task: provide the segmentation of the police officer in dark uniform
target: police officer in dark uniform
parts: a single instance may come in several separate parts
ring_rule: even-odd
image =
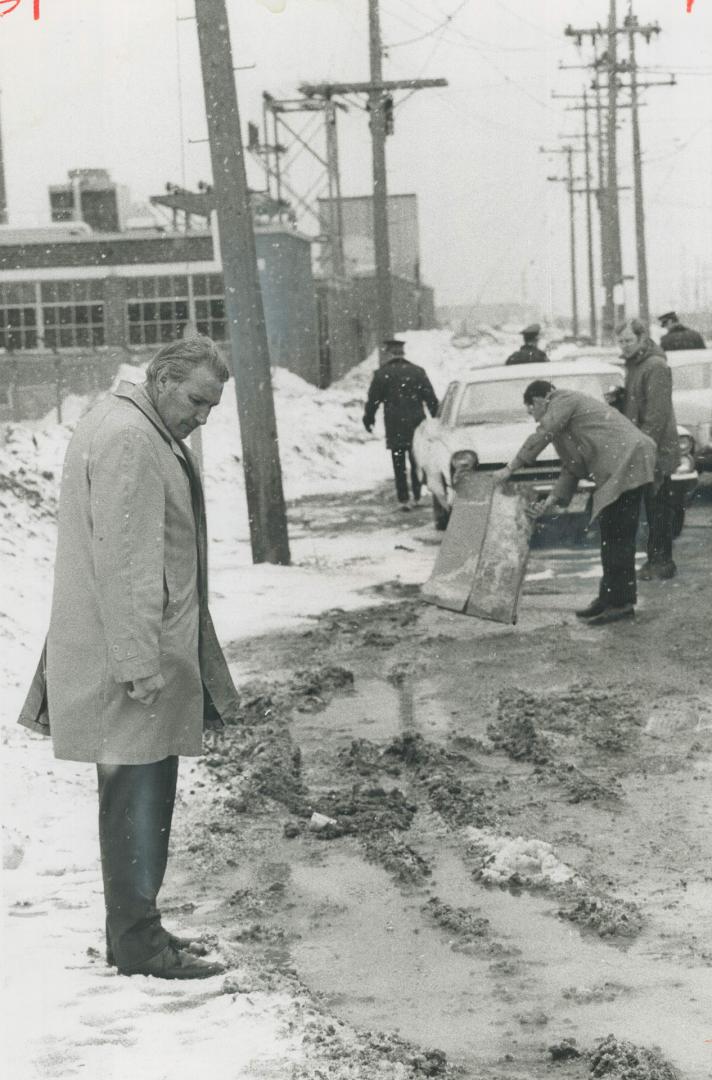
[[[432,386],[424,369],[408,361],[404,353],[404,341],[390,338],[383,343],[386,356],[384,364],[373,374],[363,417],[363,424],[368,432],[372,431],[378,407],[383,404],[387,447],[391,451],[397,496],[402,510],[410,510],[406,456],[409,460],[413,504],[420,501],[421,486],[412,452],[412,441],[415,430],[424,418],[424,405],[434,417],[438,407],[438,401]]]
[[[548,362],[549,358],[544,351],[538,348],[538,341],[541,330],[540,324],[534,323],[523,329],[522,334],[524,341],[522,347],[509,356],[506,361],[506,365],[522,364],[527,363],[541,363]]]
[[[687,327],[680,323],[676,312],[670,311],[660,316],[658,321],[666,331],[660,341],[660,346],[665,352],[679,350],[702,349],[707,348],[702,335],[697,331]]]

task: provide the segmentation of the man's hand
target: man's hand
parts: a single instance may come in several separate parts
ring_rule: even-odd
[[[525,512],[532,520],[548,514],[556,513],[557,507],[556,499],[549,495],[545,500],[536,502],[531,504],[527,507]]]
[[[128,696],[144,705],[149,706],[155,703],[165,685],[165,681],[160,673],[159,674],[136,680],[128,684],[127,692]]]
[[[492,477],[496,485],[501,486],[511,478],[512,472],[509,466],[506,466],[501,469],[495,471],[490,474]]]

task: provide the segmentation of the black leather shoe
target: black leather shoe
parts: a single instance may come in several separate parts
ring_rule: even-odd
[[[602,613],[605,609],[605,604],[600,599],[596,598],[586,608],[580,609],[575,611],[575,615],[579,618],[584,619],[589,619]]]
[[[619,607],[607,607],[600,613],[588,619],[586,625],[589,626],[600,626],[626,619],[634,618],[635,612],[634,605],[629,604]]]
[[[141,975],[170,980],[206,979],[222,973],[225,969],[221,964],[204,960],[176,948],[169,944],[158,954],[142,964],[134,968],[118,968],[119,974],[130,976]]]
[[[176,949],[191,953],[196,956],[205,956],[208,950],[206,946],[197,940],[187,937],[181,937],[166,930],[168,937],[168,943]],[[106,953],[106,962],[108,967],[116,967],[117,965],[111,946],[107,942]]]
[[[668,580],[676,575],[676,564],[672,559],[664,562],[654,562],[646,561],[641,567],[637,575],[638,579],[645,581],[658,580]]]

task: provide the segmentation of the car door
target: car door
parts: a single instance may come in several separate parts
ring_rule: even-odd
[[[454,402],[460,385],[458,381],[452,381],[449,385],[440,403],[435,417],[427,416],[418,426],[415,432],[413,442],[413,450],[421,476],[434,478],[440,469],[439,460],[442,455],[437,449],[443,445],[442,433],[452,415]]]

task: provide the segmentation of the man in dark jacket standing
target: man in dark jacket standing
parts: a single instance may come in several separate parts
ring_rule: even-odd
[[[665,351],[670,351],[707,348],[702,335],[697,331],[683,325],[674,311],[670,311],[660,316],[659,323],[666,331],[662,337],[660,343],[661,348]]]
[[[647,490],[644,498],[649,532],[646,561],[638,575],[642,580],[671,579],[677,573],[672,551],[673,513],[671,476],[680,463],[679,439],[672,401],[672,376],[663,351],[649,338],[646,327],[639,319],[631,319],[618,330],[618,339],[626,365],[626,378],[622,411],[639,429],[652,438],[657,447],[655,478],[653,486]]]
[[[523,329],[522,334],[524,341],[522,347],[509,356],[505,365],[511,365],[529,363],[547,363],[549,359],[545,352],[538,347],[538,342],[541,330],[539,323],[533,323]]]
[[[409,459],[413,504],[420,501],[421,486],[412,452],[412,441],[415,430],[424,418],[424,405],[434,417],[438,407],[438,401],[432,386],[424,369],[408,361],[404,353],[404,342],[396,339],[384,341],[386,361],[374,374],[369,389],[362,423],[368,432],[372,431],[378,407],[383,403],[387,448],[391,450],[397,497],[402,510],[410,510],[406,455]]]

